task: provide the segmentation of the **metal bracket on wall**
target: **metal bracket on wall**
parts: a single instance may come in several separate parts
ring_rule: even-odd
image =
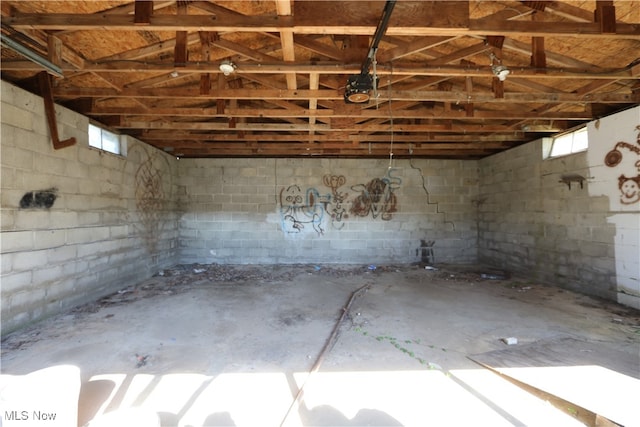
[[[48,73],[43,71],[38,74],[41,94],[42,98],[43,96],[45,113],[54,149],[59,149],[71,146],[76,143],[76,139],[73,137],[60,141],[58,132],[53,94],[51,82],[51,77]]]
[[[567,184],[568,188],[571,189],[571,183],[574,182],[578,182],[580,183],[580,187],[582,190],[583,186],[583,182],[587,179],[586,178],[578,174],[563,174],[559,182],[561,182]]]

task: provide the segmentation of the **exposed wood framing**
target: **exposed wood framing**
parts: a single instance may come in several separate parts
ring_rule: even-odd
[[[346,77],[359,72],[385,0],[277,0],[256,2],[221,0],[133,0],[113,3],[84,1],[30,2],[7,0],[1,4],[3,34],[16,39],[61,68],[65,77],[41,92],[50,102],[57,102],[152,145],[185,156],[265,156],[388,157],[389,128],[393,117],[394,156],[480,158],[640,103],[640,0],[583,2],[543,1],[397,1],[376,55],[377,91],[366,104],[344,104]],[[41,66],[3,48],[1,67],[3,78],[28,88],[27,82],[42,71]],[[232,74],[224,76],[218,67],[226,59],[237,66]],[[498,79],[491,64],[503,65],[510,71],[504,80]],[[57,129],[51,131],[56,146]]]

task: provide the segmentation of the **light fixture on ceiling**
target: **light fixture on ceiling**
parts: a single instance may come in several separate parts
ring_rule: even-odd
[[[49,73],[57,77],[64,77],[62,69],[58,66],[42,56],[23,45],[8,37],[0,33],[0,44],[16,52],[45,69]]]
[[[368,74],[353,75],[348,78],[344,96],[346,102],[351,103],[362,103],[367,102],[370,98],[369,92],[373,89],[373,77],[367,73]]]
[[[492,65],[492,70],[495,76],[501,81],[505,81],[507,77],[510,73],[510,71],[506,66],[500,65],[494,65],[493,67]]]
[[[220,63],[219,68],[222,73],[226,76],[227,76],[234,72],[237,67],[234,63],[228,60],[225,60]]]
[[[396,1],[397,0],[387,0],[384,8],[382,17],[375,31],[371,45],[366,58],[361,67],[361,71],[359,75],[353,75],[349,76],[345,90],[344,99],[346,103],[363,103],[369,101],[370,97],[369,92],[377,86],[377,76],[373,76],[369,74],[369,68],[377,51],[379,43],[385,32],[388,25],[390,16]]]
[[[507,77],[510,73],[510,70],[505,66],[501,64],[501,60],[496,57],[492,52],[490,55],[491,61],[491,68],[494,75],[501,81],[505,81]]]

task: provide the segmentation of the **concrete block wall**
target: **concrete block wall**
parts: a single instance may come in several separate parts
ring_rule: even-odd
[[[627,152],[622,163],[613,167],[603,164],[604,156],[621,140],[633,145],[640,107],[608,126],[609,120],[590,124],[591,132],[601,134],[594,147],[585,153],[543,161],[544,141],[536,141],[479,161],[411,159],[323,159],[176,159],[128,137],[126,156],[116,156],[88,147],[87,118],[61,107],[56,108],[60,137],[76,137],[77,145],[59,150],[52,149],[41,98],[2,81],[0,234],[2,335],[40,319],[145,279],[164,268],[180,263],[292,264],[297,263],[407,263],[421,261],[428,243],[433,242],[434,262],[469,263],[480,261],[552,283],[640,308],[639,225],[640,200],[618,184],[620,172],[634,179],[638,158]],[[20,207],[20,202],[26,194],[39,191],[44,207]],[[563,173],[585,175],[583,186],[560,183]],[[627,133],[618,136],[617,129],[625,128]]]
[[[161,268],[175,264],[177,251],[177,218],[174,204],[176,160],[132,139],[127,140],[128,156],[117,156],[88,147],[88,119],[66,108],[55,106],[60,138],[76,137],[77,142],[74,146],[58,150],[53,150],[41,98],[2,81],[1,92],[1,164],[0,235],[2,336],[17,328],[130,285],[150,276]],[[32,206],[20,207],[25,194],[39,192],[40,201],[51,202]],[[148,194],[163,194],[160,198]]]
[[[480,211],[478,258],[480,262],[529,276],[534,280],[539,280],[584,293],[615,300],[616,284],[614,239],[616,228],[606,220],[610,214],[608,197],[590,195],[589,188],[591,175],[586,152],[550,159],[543,159],[543,153],[549,141],[539,140],[480,160],[479,213]],[[571,186],[561,181],[565,174],[576,174],[585,177],[582,187],[579,182],[572,182]]]
[[[437,262],[473,262],[476,258],[476,209],[473,202],[478,190],[478,170],[476,161],[416,160],[394,160],[391,168],[388,160],[322,159],[180,159],[178,168],[179,182],[178,196],[181,213],[180,227],[180,262],[187,263],[294,264],[299,263],[409,263],[421,260],[421,240],[435,241],[433,248]]]

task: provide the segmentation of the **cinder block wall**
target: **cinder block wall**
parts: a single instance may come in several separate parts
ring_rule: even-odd
[[[615,227],[606,220],[610,214],[608,197],[592,197],[589,192],[590,176],[586,151],[558,158],[543,160],[543,148],[548,141],[539,140],[480,160],[479,227],[479,261],[528,276],[534,279],[593,295],[616,300],[615,252],[614,245]],[[586,178],[582,187],[576,182],[571,183],[571,188],[561,180],[563,174],[578,174]]]
[[[631,200],[617,188],[619,174],[634,178],[636,157],[627,152],[622,163],[614,167],[603,166],[603,157],[620,141],[635,142],[634,126],[640,119],[640,107],[609,127],[604,122],[590,125],[602,134],[589,152],[552,160],[542,160],[542,140],[478,161],[396,159],[389,168],[389,160],[359,159],[177,159],[130,138],[127,156],[115,156],[88,147],[87,118],[57,105],[59,136],[77,138],[76,146],[53,150],[40,98],[2,81],[0,233],[2,334],[148,278],[160,269],[180,263],[313,263],[406,263],[424,260],[455,263],[484,262],[547,282],[616,300],[640,308],[640,296],[638,264],[640,200]],[[52,201],[49,207],[20,207],[24,194],[41,192],[44,201]],[[580,173],[589,179],[570,188],[560,181],[564,173]],[[631,130],[620,136],[615,130],[625,127]],[[589,163],[588,154],[598,160]]]
[[[474,262],[476,258],[476,209],[473,201],[478,195],[478,170],[476,161],[418,160],[394,160],[391,168],[388,160],[319,159],[181,159],[179,163],[180,247],[180,263],[281,263],[285,264],[306,263],[408,263],[422,260],[423,247],[434,241],[432,248],[437,262]]]
[[[45,119],[42,99],[3,81],[1,88],[1,231],[0,235],[2,335],[35,321],[145,279],[161,268],[175,264],[177,259],[177,218],[174,205],[176,159],[131,139],[127,142],[129,154],[124,158],[88,147],[88,118],[56,105],[58,127],[61,138],[75,137],[78,142],[74,146],[58,150],[53,149]],[[42,202],[39,206],[21,207],[22,198],[33,191]]]

